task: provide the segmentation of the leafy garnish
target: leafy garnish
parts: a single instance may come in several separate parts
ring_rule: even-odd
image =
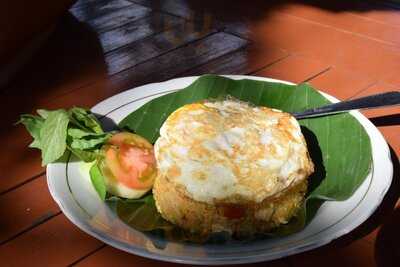
[[[104,132],[99,122],[95,116],[87,110],[79,107],[74,107],[69,110],[69,115],[71,122],[77,126],[82,130],[89,132],[99,133],[103,133]]]
[[[99,152],[99,149],[106,141],[110,136],[110,133],[104,133],[99,122],[93,114],[89,111],[82,108],[74,107],[67,111],[63,109],[55,110],[45,110],[41,109],[37,110],[38,116],[27,114],[21,116],[19,123],[23,124],[34,139],[30,146],[41,150],[42,156],[42,164],[43,166],[56,161],[62,157],[67,149],[82,160],[86,162],[95,160]]]
[[[104,177],[97,163],[97,161],[90,169],[90,175],[91,181],[95,189],[102,200],[105,200],[106,198],[106,188],[105,184]]]
[[[71,140],[70,144],[71,148],[75,149],[84,150],[94,150],[98,148],[103,144],[110,138],[111,134],[107,134],[103,133],[104,134],[95,134],[87,135],[83,137],[80,138],[74,137],[70,135],[72,137]]]
[[[28,114],[24,114],[23,116],[22,114],[19,123],[22,123],[33,138],[33,142],[29,145],[29,147],[36,148],[40,149],[40,130],[43,126],[44,122],[44,119],[38,116]]]
[[[40,130],[40,147],[42,154],[42,164],[46,165],[57,160],[64,154],[66,147],[67,129],[69,121],[68,115],[65,110],[57,110],[49,113],[42,126]]]

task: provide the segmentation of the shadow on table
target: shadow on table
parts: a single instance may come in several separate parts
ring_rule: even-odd
[[[307,259],[314,263],[316,262],[329,264],[326,260],[339,255],[353,257],[362,257],[364,252],[359,250],[360,254],[352,254],[360,249],[359,246],[353,249],[345,250],[343,253],[338,251],[351,245],[355,241],[366,237],[368,240],[362,242],[374,242],[373,232],[377,231],[374,249],[376,265],[382,267],[398,266],[400,258],[400,247],[398,243],[400,239],[400,208],[394,209],[400,195],[400,167],[399,160],[391,147],[391,159],[393,163],[394,171],[393,181],[388,191],[381,204],[370,218],[350,233],[320,248],[289,257],[288,260],[294,264],[299,261]],[[355,261],[350,258],[338,259],[338,262],[350,264],[353,262],[367,262],[363,260]],[[365,257],[369,258],[371,256],[366,252]],[[372,261],[370,264],[375,265]],[[381,228],[377,230],[378,226]],[[371,235],[371,237],[366,236]]]
[[[219,22],[223,26],[228,22],[253,22],[267,17],[269,12],[286,8],[287,5],[294,4],[307,5],[332,12],[341,12],[350,11],[360,13],[367,12],[373,10],[394,10],[384,3],[369,3],[366,1],[354,1],[356,0],[345,1],[341,0],[337,1],[319,1],[299,0],[295,1],[291,0],[273,0],[269,1],[261,0],[254,0],[250,2],[245,0],[221,1],[209,0],[199,1],[195,0],[177,1],[168,1],[156,0],[149,3],[150,7],[159,10],[172,9],[173,5],[171,2],[178,2],[180,6],[184,6],[188,10],[179,11],[176,13],[186,13],[184,14],[179,14],[185,16],[190,15],[193,19],[204,20],[207,16],[205,15],[210,15]]]
[[[27,148],[30,141],[27,133],[22,130],[22,125],[16,126],[12,125],[19,119],[20,114],[27,113],[32,113],[39,108],[49,109],[62,108],[67,108],[80,103],[91,102],[82,94],[68,94],[71,90],[76,89],[101,76],[105,76],[107,71],[102,49],[100,42],[96,33],[85,24],[80,22],[68,14],[62,18],[49,38],[26,65],[19,72],[11,82],[0,90],[2,122],[0,126],[0,138],[8,143],[13,139],[17,140],[11,143],[12,153],[7,153],[0,157],[0,169],[4,178],[12,178],[21,176],[21,167],[32,166],[31,161],[39,157],[37,151]],[[97,92],[91,92],[94,96]],[[18,161],[18,167],[14,163]],[[16,166],[12,168],[8,166]]]
[[[375,241],[375,260],[377,265],[382,267],[391,266],[398,266],[400,259],[400,248],[399,244],[400,236],[400,208],[395,206],[399,202],[400,192],[400,166],[399,159],[392,148],[390,146],[391,158],[393,165],[393,178],[392,183],[381,205],[372,216],[352,233],[350,235],[355,239],[361,238],[378,228]],[[394,114],[390,115],[370,118],[371,122],[377,127],[382,126],[387,126],[400,125],[400,114]]]
[[[74,104],[66,104],[64,100],[58,100],[56,104],[48,105],[51,100],[65,95],[69,92],[102,77],[107,76],[107,69],[101,44],[96,33],[86,24],[79,21],[70,14],[66,14],[59,22],[55,30],[46,42],[30,61],[16,76],[16,78],[3,88],[1,93],[3,105],[0,109],[3,115],[3,125],[9,125],[17,120],[18,114],[31,112],[36,108],[57,108],[61,107],[65,108]],[[80,99],[77,94],[75,98],[77,103]]]
[[[369,118],[372,123],[377,127],[386,126],[396,125],[400,125],[400,114],[393,114],[389,115],[381,116],[377,117]]]
[[[350,242],[355,239],[359,239],[364,237],[369,234],[379,226],[386,223],[393,215],[393,211],[398,200],[400,196],[400,167],[399,160],[394,151],[390,146],[391,159],[393,163],[393,178],[392,183],[381,204],[369,219],[367,220],[348,235],[345,236],[341,242]]]
[[[233,0],[229,1],[225,0],[220,1],[210,0],[196,1],[198,0],[158,0],[148,1],[138,0],[137,3],[145,5],[156,11],[161,11],[182,17],[190,21],[195,21],[194,26],[196,31],[203,31],[207,29],[214,28],[256,41],[264,37],[259,35],[255,31],[257,24],[267,20],[270,16],[279,17],[282,15],[278,12],[288,9],[292,9],[293,5],[311,6],[323,10],[335,13],[350,11],[357,13],[367,12],[373,10],[393,10],[387,5],[380,3],[367,3],[367,1],[316,1],[300,0],[296,1],[290,0],[272,0],[268,1],[262,0],[255,0],[251,1],[243,0]],[[263,44],[263,48],[267,50],[269,44]]]
[[[386,221],[382,226],[377,235],[375,245],[375,259],[378,266],[387,267],[394,266],[398,266],[400,261],[400,248],[399,244],[400,236],[400,228],[399,230],[400,222],[400,208],[397,208]]]
[[[342,247],[347,245],[358,239],[360,239],[370,234],[380,226],[381,227],[378,231],[375,243],[375,256],[378,266],[395,266],[390,264],[395,262],[395,260],[400,260],[400,248],[397,243],[400,239],[400,210],[395,208],[397,202],[400,196],[400,167],[399,160],[392,148],[390,146],[391,158],[393,165],[393,181],[388,191],[381,204],[373,214],[371,217],[349,234],[341,238],[334,242],[334,246]]]
[[[284,0],[280,1],[274,0],[269,1],[261,0],[248,1],[242,0],[224,1],[206,0],[202,1],[190,0],[165,0],[143,1],[138,2],[143,3],[156,10],[163,10],[196,22],[194,26],[201,30],[208,27],[213,27],[231,34],[251,40],[251,45],[250,49],[236,55],[235,61],[240,61],[239,66],[234,66],[235,62],[224,63],[227,67],[213,67],[225,74],[244,74],[253,73],[268,66],[271,62],[262,63],[263,59],[272,59],[279,60],[285,57],[276,58],[279,50],[283,55],[282,49],[289,49],[279,43],[284,38],[293,43],[298,43],[293,47],[299,47],[300,54],[316,54],[316,59],[322,62],[331,63],[341,59],[333,53],[336,48],[334,39],[330,40],[325,40],[329,34],[329,30],[314,26],[320,21],[326,23],[326,16],[331,19],[327,13],[342,13],[348,11],[353,13],[360,14],[375,10],[386,11],[394,11],[387,5],[382,3],[363,1],[330,1]],[[314,23],[298,23],[304,20],[300,14],[298,19],[294,13],[296,9],[313,17]],[[305,35],[312,34],[314,38],[297,38],[295,27],[299,27],[300,31],[309,31]],[[318,40],[318,35],[322,36],[322,40],[313,42],[312,39]],[[314,11],[302,7],[314,7]],[[200,72],[208,72],[205,66]],[[305,52],[305,46],[309,51]],[[248,65],[253,67],[244,68]],[[319,9],[323,12],[315,11]],[[358,23],[356,18],[354,23]],[[210,67],[213,73],[214,69]]]
[[[378,209],[378,215],[383,223],[377,234],[375,244],[375,259],[378,266],[386,267],[389,266],[398,266],[400,259],[400,248],[399,244],[400,236],[400,207],[393,209],[399,199],[400,191],[400,167],[399,160],[391,149],[394,172],[393,181],[388,193],[383,202],[380,209]]]

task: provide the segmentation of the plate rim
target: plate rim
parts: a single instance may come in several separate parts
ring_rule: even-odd
[[[375,206],[371,208],[369,213],[364,215],[352,224],[341,231],[336,232],[336,234],[320,240],[312,242],[306,246],[291,249],[281,254],[277,251],[275,257],[268,256],[264,258],[260,255],[247,257],[238,262],[233,262],[222,259],[199,260],[181,257],[169,256],[143,250],[137,250],[133,251],[118,244],[119,241],[112,243],[108,239],[103,237],[101,232],[89,227],[75,219],[73,215],[69,214],[67,210],[58,199],[51,183],[52,171],[52,164],[48,165],[46,169],[46,173],[48,186],[51,195],[60,208],[64,215],[74,224],[83,231],[109,245],[133,254],[151,259],[169,262],[202,265],[213,265],[236,264],[252,263],[281,258],[320,247],[327,244],[353,230],[360,225],[372,215],[381,203],[384,197],[389,189],[392,182],[393,174],[393,164],[391,160],[391,155],[388,144],[378,129],[364,115],[357,111],[352,111],[351,114],[362,124],[364,129],[368,128],[361,123],[363,120],[380,138],[384,145],[381,149],[386,152],[387,157],[385,161],[388,165],[387,174],[388,181]],[[201,76],[190,76],[171,79],[160,83],[151,83],[129,89],[103,100],[92,107],[92,111],[97,112],[102,106],[106,106],[115,99],[122,98],[127,95],[131,95],[133,90],[137,91],[150,85],[158,85],[161,87],[167,83],[173,83],[179,80],[189,79],[193,81]],[[265,81],[276,82],[294,85],[294,83],[281,80],[255,76],[241,75],[218,75],[234,79],[248,79]],[[329,94],[319,91],[332,102],[338,102],[339,100]],[[136,249],[141,249],[137,245]],[[112,112],[112,109],[107,113]],[[183,88],[177,88],[178,90]]]

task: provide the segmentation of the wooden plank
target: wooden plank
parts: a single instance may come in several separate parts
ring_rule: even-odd
[[[85,22],[93,28],[98,33],[113,29],[121,26],[125,24],[139,19],[147,16],[151,13],[151,9],[142,6],[140,5],[133,4],[116,10],[112,12],[106,13],[103,15],[92,18],[94,19],[85,20]]]
[[[39,107],[36,103],[43,102],[43,100],[56,98],[70,91],[99,80],[107,76],[107,63],[104,58],[104,49],[112,49],[133,42],[137,42],[141,39],[159,33],[158,38],[163,38],[161,32],[164,28],[171,30],[165,34],[176,35],[170,27],[175,27],[182,21],[169,16],[155,14],[150,17],[123,26],[115,30],[98,35],[81,25],[73,17],[67,17],[53,35],[49,41],[20,75],[25,78],[16,80],[5,88],[2,100],[6,103],[16,103],[12,105],[1,105],[0,110],[3,114],[3,122],[0,128],[7,128],[18,119],[19,114],[32,112]],[[167,48],[176,47],[173,45],[165,46],[157,50],[153,49],[151,54],[146,54],[146,49],[141,49],[139,57],[145,60],[157,55],[156,50],[163,54]],[[113,57],[117,56],[119,52],[114,52],[108,57],[109,63],[113,63]],[[149,38],[142,46],[154,47]],[[178,44],[182,45],[185,40],[190,40],[195,34],[189,35]],[[130,50],[125,48],[120,52],[129,56]],[[137,44],[130,46],[133,50],[141,44]],[[123,65],[118,67],[123,70]],[[158,19],[163,20],[160,24]]]
[[[103,246],[103,243],[81,231],[68,220],[64,215],[60,214],[52,219],[36,227],[30,231],[0,246],[0,259],[7,259],[7,266],[25,266],[28,262],[30,266],[43,266],[43,264],[50,266],[65,266],[79,259],[83,256]]]
[[[206,38],[196,41],[176,50],[158,57],[120,73],[116,76],[112,77],[120,84],[122,88],[126,88],[146,83],[161,81],[177,76],[189,69],[206,63],[211,60],[244,47],[247,43],[247,41],[232,35],[221,32],[210,35]]]
[[[26,79],[16,81],[5,89],[6,93],[2,100],[8,103],[19,103],[19,105],[9,106],[2,106],[0,109],[4,109],[4,125],[8,125],[14,122],[18,119],[17,114],[24,112],[31,112],[33,103],[44,98],[53,98],[65,93],[69,90],[78,88],[82,86],[107,75],[106,71],[107,67],[103,57],[103,50],[100,46],[99,41],[93,34],[85,28],[77,27],[76,21],[67,19],[65,24],[56,33],[52,39],[43,49],[21,75]],[[146,23],[153,23],[152,19],[141,21],[143,24],[137,23],[137,32],[128,25],[126,31],[129,31],[124,40],[119,39],[109,40],[108,39],[122,34],[125,30],[123,26],[118,34],[113,32],[109,34],[100,35],[102,39],[109,46],[114,47],[130,41],[134,41],[142,37],[145,31],[147,36],[160,30],[164,27],[172,27],[177,23],[175,19],[163,16],[166,18],[166,25],[146,25]],[[146,58],[158,55],[154,53],[150,55],[141,55]],[[126,49],[121,51],[127,55],[130,53]],[[174,31],[170,31],[165,34],[175,35]],[[154,30],[152,33],[141,28]],[[151,43],[148,39],[145,45]],[[11,112],[14,108],[17,112]],[[139,51],[145,53],[144,49]],[[111,57],[119,53],[114,53]],[[54,68],[55,63],[58,67]],[[150,44],[149,47],[155,47]],[[164,52],[161,48],[159,51]],[[79,64],[79,68],[75,67]]]
[[[357,35],[391,45],[400,46],[400,39],[396,37],[400,34],[400,27],[397,25],[389,24],[385,24],[368,18],[368,16],[364,16],[362,12],[352,11],[354,7],[354,2],[348,1],[343,3],[340,7],[344,12],[336,12],[329,8],[323,8],[305,3],[291,2],[279,8],[279,12],[292,15],[296,17],[304,19],[339,30]],[[400,20],[400,15],[397,16]],[[373,9],[376,7],[370,7]]]
[[[127,266],[132,266],[151,267],[155,266],[162,267],[183,266],[180,264],[163,262],[147,259],[142,257],[127,253],[109,246],[107,246],[79,262],[73,266],[81,267],[85,267],[94,266],[98,267],[117,266],[122,267]],[[278,260],[276,261],[266,262],[255,264],[245,264],[240,266],[247,267],[286,267],[290,265],[284,260]],[[228,267],[230,266],[233,267],[232,265],[225,265]]]
[[[22,126],[14,127],[9,126],[10,128],[0,131],[0,138],[5,142],[8,153],[0,153],[0,193],[7,191],[25,182],[30,180],[40,174],[46,170],[41,166],[41,159],[39,150],[29,149],[28,146],[32,140],[26,131]]]
[[[116,11],[116,10],[130,6],[132,3],[128,1],[124,0],[100,0],[96,1],[81,1],[74,5],[70,10],[71,13],[81,21],[88,21],[102,15]]]
[[[67,93],[55,99],[39,101],[37,105],[48,109],[67,108],[75,105],[80,106],[91,106],[106,98],[111,96],[119,92],[130,88],[137,84],[145,83],[145,81],[139,81],[134,75],[137,69],[131,68],[109,78],[100,80],[96,83],[78,89]],[[195,64],[201,64],[206,61],[217,57],[224,53],[228,53],[237,47],[242,47],[238,43],[234,44],[232,49],[230,44],[219,44],[214,43],[213,45],[207,49],[207,45],[214,40],[219,40],[228,34],[221,33],[221,36],[214,37],[210,40],[204,39],[188,45],[184,47],[186,53],[192,52],[193,54],[187,59],[193,61],[193,57],[198,57],[199,62]],[[193,64],[189,66],[182,65],[177,69],[171,70],[175,75],[177,71],[185,71],[190,68],[197,66]],[[202,51],[209,51],[203,55],[194,54],[194,47],[202,46]],[[159,63],[155,57],[151,62],[147,63],[147,68],[151,68],[152,64],[154,68]],[[243,40],[233,36],[229,36],[228,39],[232,38],[244,46]],[[179,56],[179,49],[174,51],[173,56]],[[155,75],[151,82],[155,82],[159,81]],[[218,47],[213,56],[212,52],[214,47]],[[138,48],[132,47],[133,50],[138,50],[140,46],[136,47]],[[170,62],[164,67],[166,67],[175,62]],[[75,96],[79,93],[79,97]],[[227,48],[222,48],[225,45]],[[133,77],[133,80],[129,79]],[[165,57],[168,53],[164,55]]]
[[[182,73],[181,76],[190,76],[210,73],[211,74],[247,74],[255,72],[288,56],[287,52],[278,48],[263,50],[255,45],[251,44],[242,49],[210,61],[205,64]]]
[[[221,27],[225,27],[228,32],[232,32],[244,37],[250,37],[251,33],[258,22],[267,20],[271,13],[277,13],[282,11],[305,19],[314,21],[319,24],[339,28],[346,31],[352,31],[356,33],[396,43],[399,42],[394,33],[398,31],[399,21],[399,14],[396,9],[377,3],[366,3],[366,1],[300,1],[300,3],[293,1],[254,1],[250,4],[244,1],[231,1],[228,5],[222,2],[216,1],[196,1],[174,0],[159,1],[143,0],[129,0],[129,1],[167,12],[192,20],[196,17],[203,16],[202,14],[209,14]]]
[[[389,3],[391,1],[385,1],[373,0],[368,2],[364,1],[357,1],[358,6],[359,6],[358,10],[353,11],[361,11],[356,13],[357,15],[366,17],[367,18],[384,24],[400,26],[399,17],[399,5],[395,4]]]
[[[383,82],[387,84],[393,85],[394,86],[398,88],[400,87],[400,76],[397,70],[394,69],[394,70],[388,72],[387,75],[384,75],[381,80]]]
[[[372,40],[341,31],[316,23],[281,13],[271,13],[264,21],[260,21],[253,30],[252,38],[258,45],[263,46],[267,49],[271,46],[280,47],[290,52],[295,53],[336,66],[356,70],[361,73],[374,79],[378,79],[395,69],[400,69],[400,49]],[[306,36],[313,36],[311,39]]]
[[[169,29],[175,27],[179,24],[183,24],[183,20],[176,17],[171,16],[155,12],[149,16],[126,24],[122,26],[117,28],[100,34],[99,39],[102,45],[104,53],[110,52],[110,51],[115,49],[126,45],[144,38],[149,36]]]
[[[98,2],[104,1],[102,0],[78,0],[71,8],[71,9],[73,8],[77,8],[84,5],[92,5]],[[108,1],[106,0],[104,0],[106,1]],[[108,0],[109,1],[111,0]]]
[[[103,243],[93,238],[80,230],[71,223],[64,215],[60,214],[52,219],[38,226],[24,234],[0,246],[0,259],[7,259],[7,266],[36,266],[66,266],[95,250],[103,246]]]
[[[348,244],[341,244],[340,242],[336,242],[318,249],[292,256],[288,258],[289,261],[292,266],[305,266],[316,267],[325,266],[329,267],[338,266],[348,267],[359,266],[377,266],[374,257],[374,246],[371,244],[362,240],[357,240]]]
[[[352,97],[361,91],[372,85],[376,80],[352,70],[348,70],[343,68],[331,67],[328,71],[310,80],[309,83],[315,87],[336,97],[343,100]]]
[[[56,203],[52,199],[48,191],[46,179],[45,175],[33,180],[33,181],[5,194],[0,195],[0,207],[1,205],[0,214],[1,219],[0,236],[0,244],[24,231],[35,227],[35,226],[59,213],[60,211]]]
[[[204,37],[210,33],[210,31],[204,32],[199,32],[193,31],[193,24],[189,23],[190,24],[184,24],[161,33],[154,35],[150,38],[145,39],[140,42],[134,43],[108,53],[105,58],[108,66],[108,74],[111,75],[139,64],[143,62],[177,48],[187,43]]]
[[[34,105],[43,99],[50,99],[61,95],[72,89],[76,89],[97,79],[106,76],[106,67],[102,49],[96,33],[81,24],[72,16],[65,16],[59,25],[48,41],[23,70],[18,74],[24,79],[16,79],[5,88],[2,97],[2,101],[10,104],[1,106],[0,109],[3,114],[4,123],[0,128],[8,128],[17,121],[19,113],[30,112],[39,106]]]
[[[157,11],[161,11],[181,17],[189,20],[193,20],[193,12],[189,5],[190,1],[180,0],[171,0],[161,1],[141,0],[127,0],[133,3],[136,3],[145,6]]]
[[[257,17],[266,10],[270,9],[271,5],[274,6],[274,3],[263,1],[253,1],[251,5],[245,2],[236,1],[232,1],[227,4],[225,2],[217,1],[197,1],[175,0],[156,1],[144,0],[129,0],[129,1],[143,5],[157,11],[164,12],[178,16],[194,22],[201,28],[214,27],[239,36],[245,39],[249,34],[249,27],[248,22]],[[257,9],[251,8],[257,5]]]
[[[295,83],[301,83],[322,73],[329,69],[329,65],[320,61],[315,60],[300,56],[293,55],[285,58],[261,70],[254,73],[254,75],[283,80],[288,81]]]

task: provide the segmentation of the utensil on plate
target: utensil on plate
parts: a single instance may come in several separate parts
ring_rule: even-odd
[[[378,108],[396,105],[400,105],[400,92],[394,91],[390,92],[371,95],[364,97],[340,102],[316,108],[306,110],[302,112],[296,112],[291,114],[297,119],[301,119],[339,113],[348,111],[356,109],[369,109]]]

